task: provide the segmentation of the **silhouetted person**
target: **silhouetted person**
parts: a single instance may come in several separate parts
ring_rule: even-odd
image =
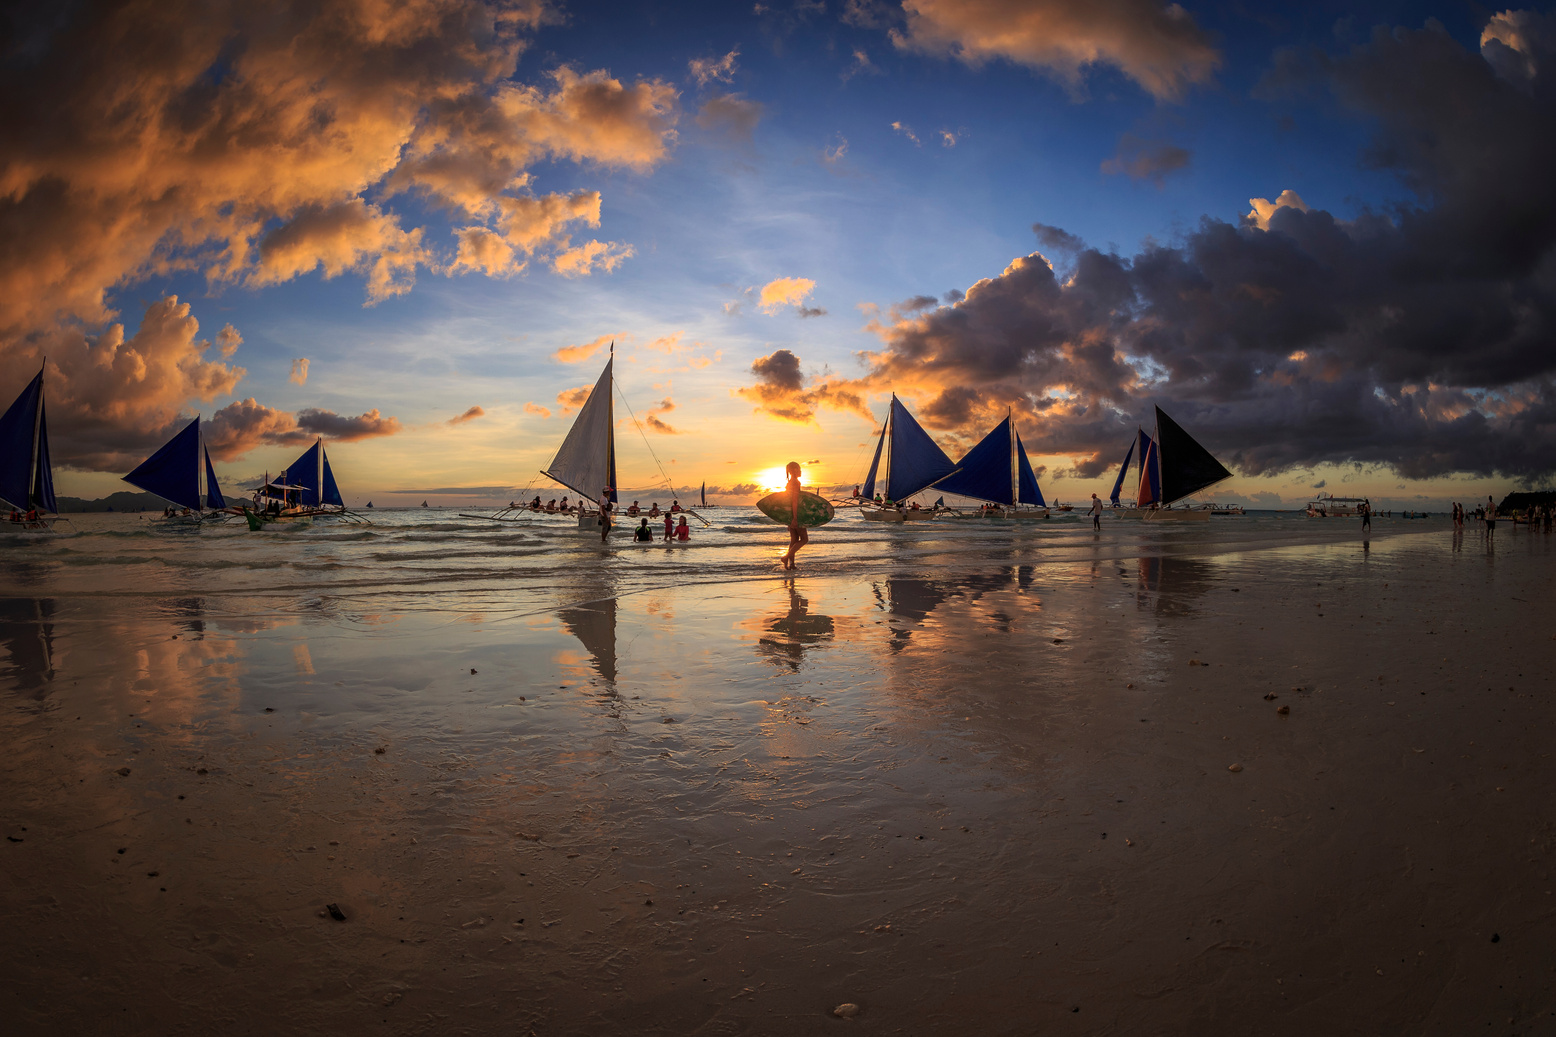
[[[786,466],[786,474],[788,478],[786,489],[791,516],[789,525],[790,543],[788,551],[783,557],[782,561],[785,569],[795,568],[795,557],[798,551],[808,544],[808,530],[800,523],[801,489],[800,483],[801,467],[797,462],[790,461]]]

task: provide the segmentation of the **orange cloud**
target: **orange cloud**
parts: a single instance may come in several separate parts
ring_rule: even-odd
[[[310,363],[307,358],[293,359],[289,379],[293,384],[306,385]]]
[[[661,419],[658,415],[667,414],[677,407],[671,398],[667,397],[660,402],[649,408],[645,414],[644,423],[652,430],[660,434],[673,435],[681,434],[679,431]]]
[[[557,396],[557,402],[561,407],[564,415],[582,407],[587,400],[593,388],[592,384],[564,391]]]
[[[789,306],[800,307],[815,288],[815,281],[805,278],[782,277],[774,280],[762,286],[759,293],[758,308],[770,314]]]
[[[300,445],[319,437],[346,442],[394,434],[401,429],[400,422],[394,417],[383,418],[376,408],[356,417],[342,416],[326,410],[306,409],[294,415],[263,405],[251,398],[233,403],[215,412],[202,430],[207,446],[215,460],[228,461],[241,459],[250,450],[263,445]]]
[[[524,407],[525,413],[535,415],[544,418],[550,418],[551,412],[548,408],[531,402],[527,402]]]
[[[778,419],[799,424],[814,424],[817,409],[823,407],[856,414],[873,423],[874,419],[860,392],[838,380],[825,380],[807,389],[799,358],[788,349],[781,349],[752,363],[751,371],[759,377],[756,385],[734,389],[735,394],[756,402],[756,411]]]
[[[1048,72],[1078,91],[1085,67],[1098,64],[1116,67],[1158,99],[1175,100],[1191,85],[1207,82],[1222,59],[1206,35],[1179,4],[1162,5],[1158,0],[1117,0],[1104,4],[1077,4],[1061,0],[903,0],[907,21],[905,30],[891,30],[892,42],[904,49],[952,55],[973,66],[992,59],[1004,59]]]
[[[564,249],[554,257],[553,266],[557,272],[569,277],[584,276],[598,270],[612,272],[626,259],[635,254],[634,248],[630,245],[613,242],[606,243],[595,240],[591,240],[579,246]]]
[[[691,59],[688,64],[692,76],[699,84],[704,86],[711,81],[731,82],[735,68],[735,61],[739,54],[737,47],[719,59]]]
[[[485,412],[481,406],[477,405],[473,405],[461,414],[451,419],[446,423],[452,426],[456,426],[484,416]]]
[[[624,332],[604,334],[590,342],[581,344],[564,346],[552,355],[552,359],[565,363],[575,363],[585,361],[616,340],[630,337]]]

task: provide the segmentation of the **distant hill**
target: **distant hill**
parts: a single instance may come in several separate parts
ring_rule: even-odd
[[[1502,515],[1509,515],[1516,511],[1524,511],[1535,505],[1551,505],[1556,504],[1556,491],[1510,492],[1497,506],[1498,513]]]
[[[57,502],[61,514],[94,512],[122,512],[161,511],[169,505],[164,499],[152,493],[121,491],[100,499],[90,500],[58,495]]]

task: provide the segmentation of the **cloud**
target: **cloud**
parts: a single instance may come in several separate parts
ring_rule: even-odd
[[[447,424],[451,426],[456,426],[484,416],[485,416],[485,411],[480,405],[473,405],[461,414],[448,420]]]
[[[240,460],[252,449],[266,445],[294,445],[303,443],[312,437],[300,430],[293,415],[258,403],[253,396],[226,406],[215,412],[202,430],[206,445],[215,460],[224,461]]]
[[[953,148],[957,145],[958,141],[957,135],[948,130],[939,130],[942,146],[948,148]]]
[[[66,327],[10,343],[0,367],[0,397],[12,400],[48,357],[45,379],[52,456],[54,464],[91,470],[129,471],[187,421],[189,401],[208,403],[231,393],[246,372],[243,368],[209,358],[211,343],[199,337],[199,326],[188,305],[171,296],[149,304],[135,333],[127,337],[123,324],[113,323],[97,335],[85,335],[77,328]],[[242,339],[233,330],[222,345]]]
[[[722,133],[734,140],[749,141],[764,112],[763,105],[732,93],[713,96],[702,105],[695,119],[696,124],[703,129]]]
[[[1310,211],[1308,206],[1294,190],[1284,189],[1273,203],[1265,198],[1250,198],[1251,210],[1244,218],[1247,222],[1261,230],[1270,230],[1270,220],[1278,209],[1290,208],[1303,212]]]
[[[921,140],[910,127],[899,121],[895,121],[891,124],[891,128],[904,136],[916,146],[921,146]]]
[[[310,361],[306,358],[296,358],[292,362],[289,379],[294,384],[305,385],[307,381]]]
[[[903,0],[907,27],[889,31],[893,42],[901,49],[954,56],[973,66],[995,59],[1004,59],[1050,73],[1074,91],[1079,91],[1085,68],[1095,65],[1113,66],[1160,100],[1177,100],[1190,85],[1207,82],[1222,60],[1208,38],[1181,6],[1150,0],[1111,0],[1107,3],[1075,4],[1060,0]]]
[[[629,244],[591,240],[579,246],[566,248],[554,257],[553,265],[557,272],[569,277],[585,276],[597,270],[612,272],[623,262],[635,254],[635,249]]]
[[[393,417],[382,417],[376,408],[357,416],[343,416],[327,410],[307,408],[297,414],[297,428],[308,434],[346,442],[395,434],[401,429],[400,421]]]
[[[424,272],[512,276],[536,253],[567,277],[615,268],[631,246],[593,242],[573,247],[569,230],[599,224],[598,192],[549,195],[534,190],[532,167],[555,160],[645,171],[663,160],[676,142],[679,94],[662,80],[621,81],[604,70],[556,69],[530,84],[513,78],[529,33],[556,16],[537,0],[492,5],[478,0],[433,0],[389,6],[352,0],[321,0],[307,5],[211,4],[152,10],[140,4],[18,8],[7,21],[10,38],[30,42],[0,66],[0,89],[9,100],[0,116],[0,296],[0,370],[21,371],[46,344],[52,358],[101,340],[116,363],[66,364],[50,393],[68,398],[76,366],[95,384],[116,371],[112,396],[142,400],[147,393],[116,336],[117,298],[150,277],[202,274],[213,292],[231,284],[259,288],[306,276],[361,276],[369,305],[406,293]],[[60,461],[113,465],[194,399],[152,365],[159,394],[151,413],[126,406],[78,425],[99,438],[70,443]],[[450,212],[459,229],[434,245],[408,213]],[[187,380],[203,393],[203,380],[222,365],[198,357]],[[235,332],[216,336],[222,358],[230,358],[242,340]],[[401,212],[394,206],[409,191],[422,202]]]
[[[618,339],[624,339],[629,337],[626,332],[604,334],[587,343],[564,346],[552,355],[552,359],[564,363],[576,363],[585,361]]]
[[[682,345],[681,340],[684,335],[684,331],[678,331],[666,336],[657,338],[645,344],[645,349],[671,354],[691,348],[691,344]]]
[[[692,59],[687,63],[692,76],[700,86],[706,86],[709,82],[718,81],[727,83],[732,81],[739,50],[736,47],[719,59],[705,58]]]
[[[594,385],[588,384],[558,393],[557,401],[561,408],[564,415],[581,408],[588,398]]]
[[[1108,175],[1126,174],[1136,180],[1149,180],[1159,188],[1163,186],[1166,175],[1189,167],[1191,154],[1188,150],[1161,140],[1146,140],[1130,132],[1120,136],[1115,156],[1101,163],[1101,171]]]
[[[1063,269],[1039,252],[1015,260],[1001,273],[973,284],[955,304],[931,309],[911,300],[873,321],[882,348],[866,355],[866,374],[854,380],[828,380],[828,388],[860,395],[891,388],[913,399],[923,423],[948,437],[975,437],[1013,407],[1030,451],[1071,456],[1077,473],[1098,472],[1118,461],[1137,423],[1150,428],[1157,403],[1226,462],[1248,475],[1304,470],[1326,462],[1384,466],[1410,479],[1467,473],[1539,480],[1556,471],[1556,275],[1555,141],[1542,129],[1556,120],[1556,92],[1540,79],[1552,51],[1528,41],[1537,71],[1532,86],[1431,26],[1421,31],[1384,30],[1345,55],[1311,57],[1303,71],[1375,128],[1366,161],[1397,176],[1416,200],[1342,220],[1288,190],[1233,222],[1207,217],[1173,245],[1148,244],[1131,256],[1095,249],[1056,227],[1033,227]],[[770,370],[753,390],[795,410],[797,364],[780,380]]]
[[[861,394],[840,386],[835,380],[823,380],[807,389],[799,358],[788,349],[780,349],[753,362],[750,370],[759,378],[755,385],[734,389],[735,394],[755,402],[757,412],[785,421],[801,424],[814,424],[817,410],[822,407],[854,413],[872,422],[873,418]]]
[[[822,147],[821,156],[822,162],[829,166],[838,166],[846,156],[848,149],[848,139],[839,133],[835,135],[835,142]]]
[[[804,302],[815,288],[814,280],[806,278],[782,277],[769,282],[761,287],[758,298],[758,308],[769,314],[773,314],[782,309],[790,307],[798,309],[803,308]]]
[[[217,333],[216,340],[219,347],[219,351],[223,359],[230,359],[241,345],[243,341],[241,334],[234,328],[232,324],[228,323]]]
[[[530,402],[526,402],[524,409],[525,413],[537,416],[543,418],[549,418],[552,412],[546,407]]]
[[[681,432],[662,420],[659,416],[670,413],[675,409],[676,405],[671,398],[667,397],[649,408],[645,413],[644,424],[657,433],[668,435],[677,435]]]

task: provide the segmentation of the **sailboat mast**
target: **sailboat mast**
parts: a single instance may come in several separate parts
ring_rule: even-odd
[[[200,425],[200,414],[195,419],[197,430],[193,462],[196,469],[196,480],[197,498],[200,503],[196,510],[203,511],[207,500],[207,483],[205,479],[203,429]]]
[[[1018,507],[1020,502],[1019,471],[1017,457],[1017,438],[1013,420],[1013,408],[1008,408],[1007,415],[1010,467],[1012,509]]]
[[[39,458],[39,445],[44,411],[43,398],[42,369],[40,369],[40,376],[38,399],[34,417],[34,424],[27,493],[29,508],[36,505],[35,492],[37,485]]]
[[[607,409],[607,482],[611,492],[606,496],[614,496],[616,479],[616,458],[615,454],[613,397],[614,393],[614,341],[612,340],[610,348],[611,364],[610,385],[607,389],[606,403]]]
[[[881,494],[883,501],[891,500],[890,487],[890,474],[892,447],[892,433],[894,426],[894,417],[897,397],[892,393],[888,408],[888,417],[886,425],[883,431],[884,445],[882,460],[882,487]]]

